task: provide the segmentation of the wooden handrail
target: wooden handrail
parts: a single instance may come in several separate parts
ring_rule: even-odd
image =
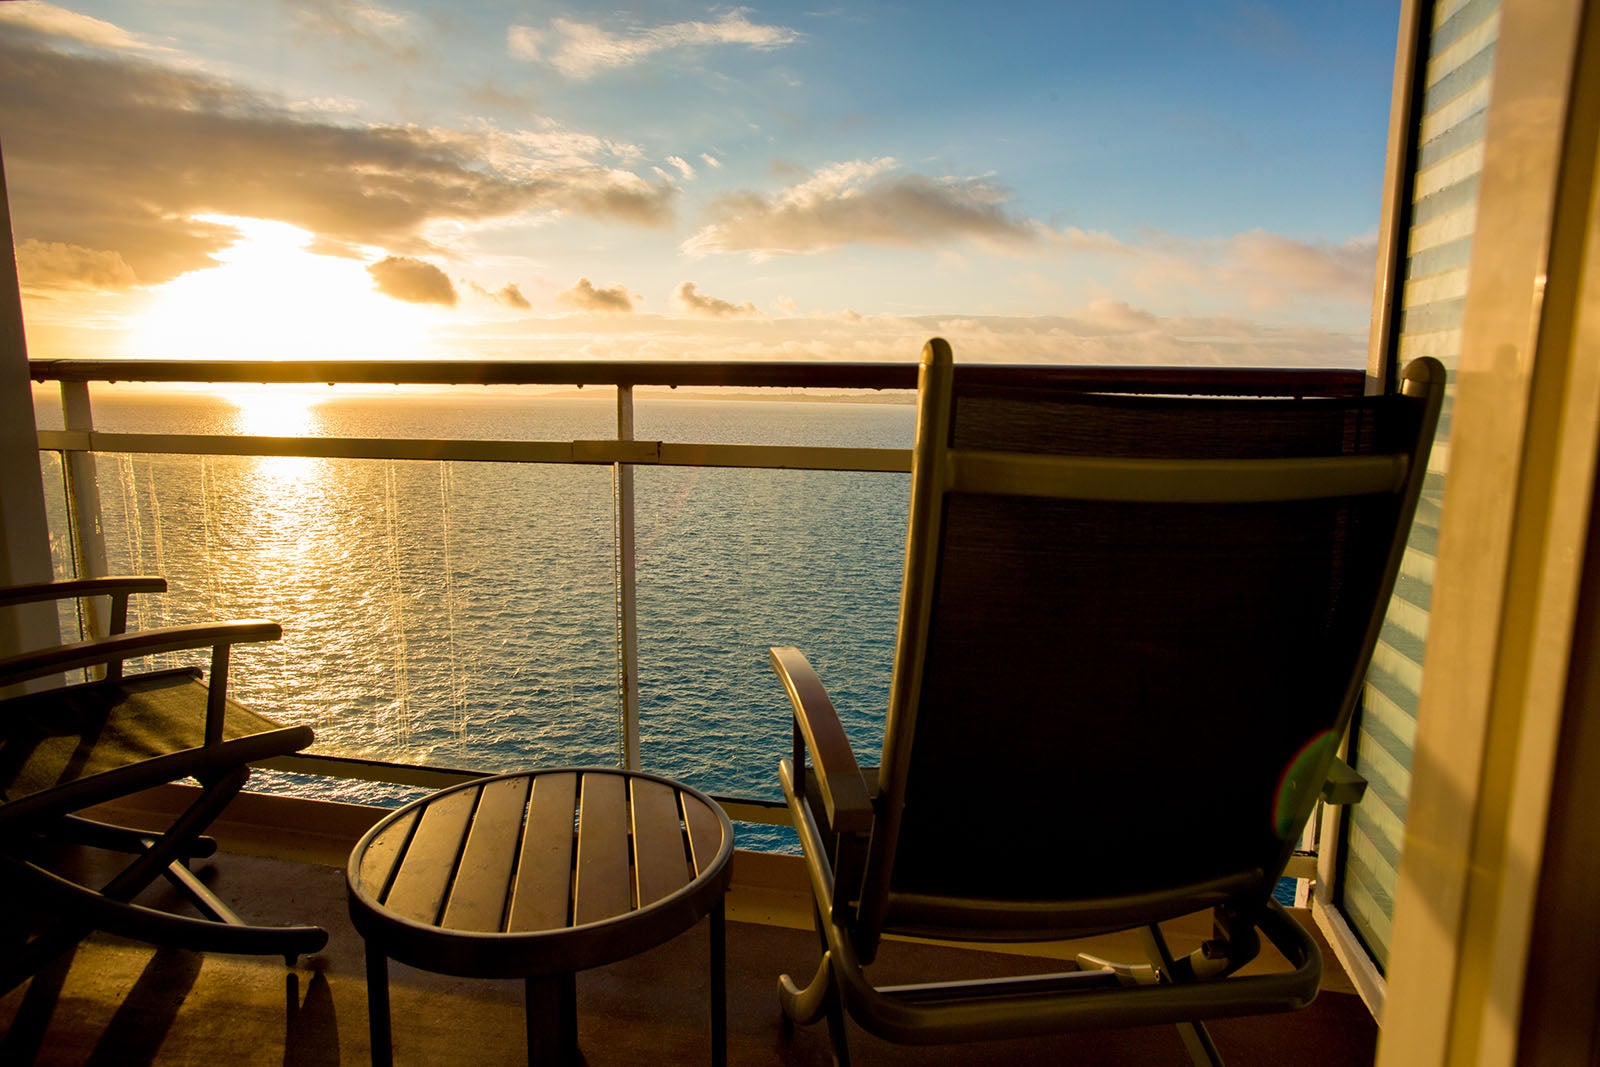
[[[916,363],[640,361],[478,361],[468,360],[380,361],[286,360],[282,361],[55,359],[29,361],[33,381],[308,384],[647,386],[915,390],[917,373]],[[1360,395],[1364,388],[1364,372],[1340,369],[1011,365],[968,363],[956,369],[961,381],[989,385],[1060,382],[1101,390],[1191,394],[1274,391],[1283,395]]]

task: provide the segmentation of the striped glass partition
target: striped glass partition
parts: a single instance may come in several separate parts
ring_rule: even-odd
[[[1413,129],[1414,163],[1404,255],[1396,353],[1399,366],[1422,354],[1439,358],[1452,373],[1424,492],[1396,591],[1364,690],[1361,715],[1352,744],[1353,764],[1371,783],[1366,797],[1345,823],[1346,838],[1337,899],[1341,909],[1381,969],[1387,961],[1395,888],[1411,773],[1411,762],[1433,578],[1439,509],[1450,452],[1450,415],[1477,202],[1494,46],[1498,29],[1499,0],[1438,0],[1425,20],[1426,34],[1419,47],[1426,53]]]

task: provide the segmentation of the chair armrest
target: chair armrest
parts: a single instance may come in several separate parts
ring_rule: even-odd
[[[869,791],[834,707],[821,681],[803,654],[794,647],[773,647],[769,654],[771,663],[783,684],[793,707],[796,736],[795,774],[798,785],[803,795],[804,754],[809,753],[831,832],[838,833],[864,832],[871,829],[874,815]],[[798,751],[803,741],[804,752]]]
[[[5,587],[0,587],[0,608],[37,602],[86,597],[107,596],[111,597],[111,612],[105,624],[112,635],[126,630],[127,607],[131,595],[142,593],[161,593],[167,590],[167,581],[161,576],[106,576],[81,579],[71,579]]]
[[[158,576],[110,576],[93,578],[64,580],[13,586],[0,587],[0,607],[43,601],[81,597],[156,592],[166,592],[167,580]]]
[[[188,649],[208,648],[215,650],[240,643],[276,640],[282,637],[281,625],[265,620],[241,620],[231,622],[155,628],[28,651],[0,659],[0,687],[81,668],[121,662],[130,658]]]

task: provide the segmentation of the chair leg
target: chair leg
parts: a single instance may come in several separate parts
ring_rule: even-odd
[[[823,1018],[829,1007],[829,1002],[835,998],[830,956],[825,952],[812,979],[804,988],[800,988],[788,974],[780,974],[779,979],[779,991],[780,1005],[786,1020],[803,1025],[810,1025]]]
[[[1202,1022],[1194,1020],[1175,1024],[1185,1048],[1196,1067],[1226,1067],[1220,1053]],[[1158,925],[1141,928],[1141,940],[1152,967],[1163,985],[1175,982],[1176,963]]]
[[[98,849],[135,854],[144,852],[156,834],[149,831],[119,826],[70,814],[61,816],[61,820],[48,834],[52,840],[70,841]],[[205,836],[197,836],[188,841],[181,850],[182,859],[204,858],[215,854],[217,847],[215,840]]]
[[[845,1016],[840,998],[836,995],[829,998],[827,1009],[827,1024],[835,1067],[849,1067],[851,1060],[848,1044]]]
[[[113,899],[125,902],[130,900],[148,886],[174,862],[181,860],[186,843],[201,834],[241,790],[249,776],[249,767],[241,766],[230,770],[212,782],[207,782],[200,796],[137,858],[103,888],[102,892]]]
[[[794,1023],[808,1025],[826,1017],[835,1064],[847,1066],[850,1062],[844,1011],[832,970],[831,953],[828,948],[820,911],[814,909],[814,921],[823,952],[814,976],[804,989],[799,988],[788,974],[779,975],[779,999],[783,1014],[783,1024],[786,1034]]]
[[[1192,1062],[1198,1067],[1225,1067],[1224,1062],[1205,1026],[1199,1020],[1177,1024],[1178,1031]]]
[[[206,851],[194,848],[196,839],[241,789],[249,775],[249,767],[238,767],[205,784],[204,792],[161,835],[150,834],[139,853],[97,893],[32,864],[6,856],[4,865],[14,888],[31,892],[62,918],[17,946],[0,966],[0,992],[15,987],[97,928],[148,942],[205,951],[282,955],[291,966],[302,954],[322,949],[328,934],[316,926],[258,927],[245,924],[182,865],[186,858]],[[199,919],[135,905],[133,899],[163,874],[207,917]],[[85,821],[73,827],[96,837],[109,830],[108,846],[114,849],[133,840],[122,830]]]

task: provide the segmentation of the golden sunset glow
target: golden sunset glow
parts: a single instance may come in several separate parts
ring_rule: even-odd
[[[254,385],[234,385],[221,390],[221,397],[236,408],[231,432],[245,436],[292,437],[315,436],[319,428],[314,408],[323,399],[326,388]],[[256,495],[270,508],[282,510],[287,514],[299,514],[308,494],[321,496],[327,491],[316,483],[326,461],[317,458],[297,456],[261,456],[254,459]],[[297,546],[298,538],[289,538],[278,546],[278,553],[298,558],[303,548]]]
[[[221,395],[237,408],[234,432],[248,436],[310,436],[316,430],[313,409],[319,398],[308,390],[298,390],[282,386],[238,386],[229,388]]]
[[[260,359],[415,358],[427,355],[437,314],[425,306],[400,302],[378,292],[363,261],[309,252],[312,233],[282,222],[221,216],[198,216],[199,220],[236,228],[239,240],[215,255],[217,266],[183,274],[154,288],[129,330],[126,355],[144,358]]]

